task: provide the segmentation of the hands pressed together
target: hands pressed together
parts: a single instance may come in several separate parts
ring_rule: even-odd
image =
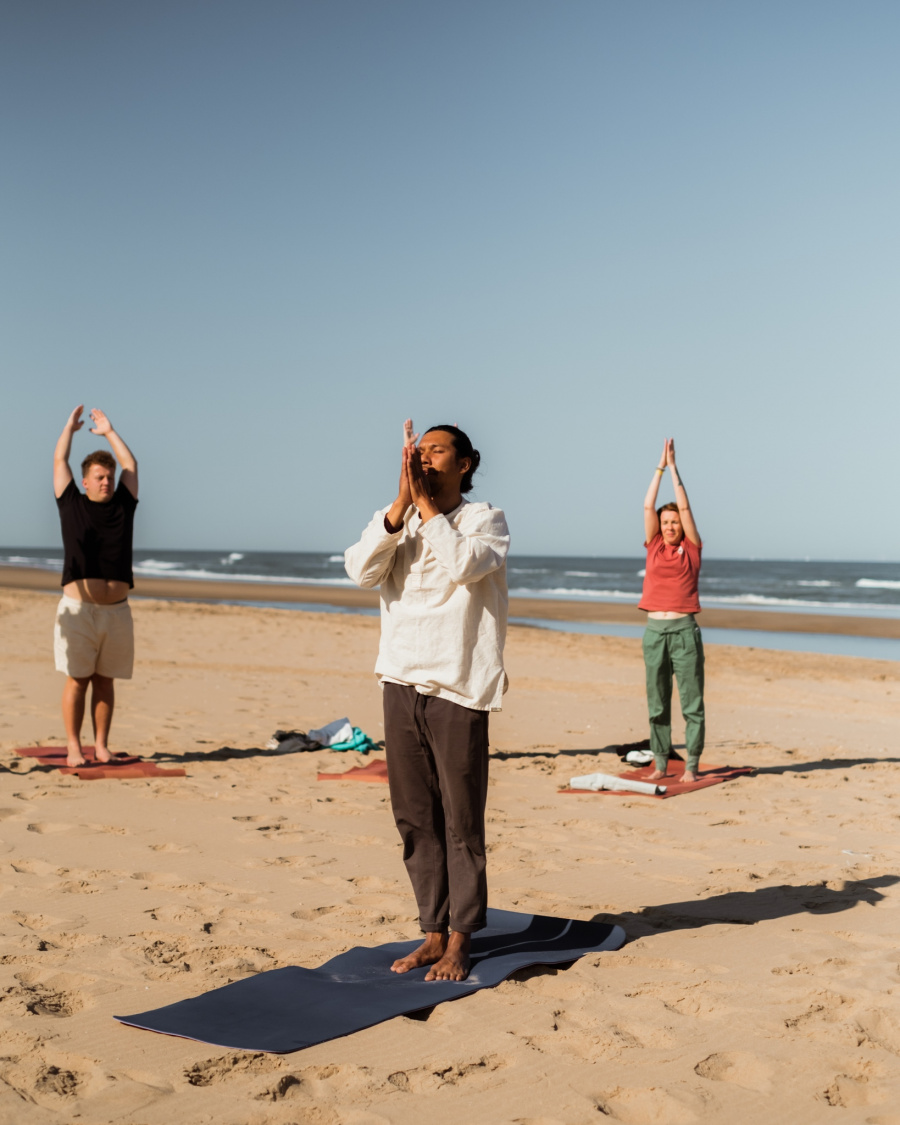
[[[665,441],[660,461],[659,468],[662,469],[666,467],[674,468],[676,463],[675,458],[675,453],[674,438],[670,438]]]
[[[438,510],[432,503],[431,494],[416,444],[420,435],[414,432],[412,420],[407,418],[403,427],[403,443],[398,496],[389,516],[392,526],[398,526],[399,521],[393,517],[399,513],[401,521],[410,505],[414,505],[424,520],[438,514]]]

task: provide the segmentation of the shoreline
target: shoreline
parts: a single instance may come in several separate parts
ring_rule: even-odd
[[[310,603],[362,609],[378,608],[378,592],[338,586],[220,581],[174,578],[149,578],[138,576],[132,596],[206,602],[232,601]],[[785,633],[822,634],[900,639],[900,619],[769,610],[712,608],[701,611],[700,623],[710,628]],[[509,601],[509,617],[559,621],[643,625],[646,617],[635,605],[600,601],[583,602],[559,599],[511,597]],[[54,592],[60,589],[58,572],[28,567],[0,567],[0,588]]]

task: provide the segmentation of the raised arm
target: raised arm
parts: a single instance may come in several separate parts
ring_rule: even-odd
[[[656,509],[658,493],[661,481],[665,471],[668,442],[665,442],[660,464],[655,471],[644,500],[644,511],[645,543],[649,544],[659,532],[660,528],[659,518]]]
[[[385,513],[377,513],[364,532],[359,542],[345,551],[345,570],[353,582],[363,588],[375,588],[385,581],[392,570],[406,514],[411,504],[411,500],[407,468],[408,448],[414,449],[419,436],[413,432],[412,419],[406,419],[403,428],[403,441],[400,478],[397,498]]]
[[[401,470],[397,497],[388,512],[385,518],[388,524],[396,531],[400,530],[405,516],[412,502],[407,469],[407,450],[414,449],[420,435],[413,432],[413,424],[411,418],[404,421],[403,432],[403,450],[401,458]]]
[[[73,434],[84,425],[81,416],[83,409],[83,405],[79,405],[74,409],[66,423],[56,445],[54,453],[54,494],[58,500],[74,478],[69,465],[69,459]]]
[[[126,444],[113,428],[107,417],[100,409],[91,409],[90,416],[95,425],[91,429],[92,433],[106,437],[120,466],[121,472],[121,482],[136,499],[138,494],[138,485],[137,462],[134,456]]]
[[[690,503],[676,464],[675,455],[674,439],[669,439],[666,446],[666,461],[670,469],[675,493],[675,497],[685,536],[696,546],[701,546],[701,539],[691,510]]]

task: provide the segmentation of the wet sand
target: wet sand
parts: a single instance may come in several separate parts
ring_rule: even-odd
[[[349,608],[375,608],[379,604],[377,592],[337,586],[218,581],[137,577],[134,596],[203,601],[235,601],[325,604]],[[755,610],[711,608],[703,610],[700,619],[702,624],[712,628],[859,636],[900,639],[900,619]],[[509,609],[510,617],[563,621],[644,624],[646,615],[632,605],[608,602],[511,597]],[[0,588],[59,590],[59,577],[56,573],[35,568],[1,567]]]
[[[709,763],[758,766],[756,776],[663,802],[637,797],[559,795],[570,776],[620,768],[612,746],[646,734],[640,641],[512,627],[507,649],[511,686],[502,714],[492,716],[488,843],[492,904],[507,909],[618,921],[630,935],[627,947],[559,969],[527,971],[488,991],[288,1056],[252,1055],[121,1027],[111,1019],[203,992],[253,973],[289,964],[314,966],[353,946],[415,938],[413,906],[384,786],[316,782],[317,771],[347,768],[359,758],[326,752],[280,756],[259,749],[277,727],[309,728],[345,714],[377,739],[382,737],[379,691],[372,675],[379,625],[367,616],[144,600],[134,602],[138,652],[134,681],[119,684],[114,747],[187,767],[186,779],[79,782],[13,755],[15,746],[61,742],[60,687],[50,656],[54,601],[41,593],[0,591],[0,1125],[171,1125],[171,1121],[225,1125],[420,1125],[483,1125],[579,1125],[605,1120],[639,1125],[900,1123],[900,1018],[897,1011],[900,886],[898,710],[900,667],[890,662],[720,647],[708,652]]]

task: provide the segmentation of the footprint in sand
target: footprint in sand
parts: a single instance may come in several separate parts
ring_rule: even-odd
[[[79,994],[68,989],[62,989],[53,984],[22,979],[25,974],[17,974],[21,983],[8,989],[0,999],[5,1008],[8,1003],[14,1012],[39,1016],[49,1016],[63,1018],[72,1016],[83,1008],[84,1002]]]
[[[266,949],[250,946],[206,945],[197,944],[177,935],[138,934],[136,940],[150,939],[143,948],[130,951],[130,958],[141,960],[148,965],[147,975],[153,979],[172,980],[187,972],[196,973],[207,979],[224,977],[229,980],[274,968],[275,960]]]
[[[695,1073],[708,1080],[732,1083],[742,1088],[767,1093],[772,1089],[773,1064],[767,1059],[745,1052],[724,1052],[712,1054],[694,1066]]]
[[[823,1093],[823,1099],[831,1107],[852,1108],[881,1103],[888,1101],[888,1094],[871,1086],[867,1075],[858,1075],[838,1074]]]
[[[310,863],[307,857],[296,855],[291,856],[281,856],[264,859],[258,862],[254,861],[248,864],[248,866],[259,867],[271,867],[296,868],[306,866]]]
[[[68,929],[78,928],[86,923],[86,917],[78,915],[68,918],[64,918],[21,911],[13,911],[7,917],[27,929],[42,933],[57,927],[64,927]]]
[[[282,1069],[285,1064],[280,1057],[258,1053],[229,1055],[202,1061],[184,1071],[185,1077],[191,1086],[206,1087],[242,1074],[270,1073]]]
[[[602,1094],[595,1099],[599,1112],[627,1125],[692,1125],[702,1117],[704,1106],[698,1098],[694,1107],[659,1087],[622,1089],[618,1087],[608,1093]]]
[[[164,872],[153,872],[139,871],[131,874],[130,878],[148,885],[175,892],[187,892],[191,893],[206,889],[202,884],[185,884],[182,878],[175,874]]]
[[[282,917],[278,912],[262,909],[247,909],[224,908],[219,913],[216,925],[217,933],[237,935],[246,927],[254,933],[278,923]]]
[[[688,1015],[694,1017],[719,1017],[731,1011],[730,1007],[718,1002],[716,998],[730,993],[726,986],[713,981],[706,980],[692,984],[659,987],[658,983],[624,993],[629,998],[647,997],[660,1001],[667,1010],[682,1015]]]
[[[49,1094],[59,1097],[74,1097],[77,1093],[81,1084],[77,1075],[71,1071],[51,1065],[43,1068],[39,1073],[34,1084],[34,1089],[37,1094]]]
[[[210,912],[202,911],[190,906],[178,905],[167,905],[163,906],[150,908],[142,911],[153,920],[171,924],[179,924],[188,926],[195,929],[201,928],[204,924],[212,924],[207,922]]]
[[[895,1014],[876,1009],[865,1013],[856,1019],[858,1026],[868,1041],[895,1055],[900,1056],[900,1018]],[[900,1125],[900,1117],[897,1124]]]
[[[851,1013],[856,1004],[848,998],[829,991],[823,991],[812,994],[818,998],[800,1015],[783,1020],[785,1025],[790,1031],[798,1031],[806,1037],[846,1042],[848,1038],[847,1030],[851,1022]],[[852,1031],[852,1040],[856,1041],[856,1032]]]
[[[106,872],[90,873],[89,878],[80,878],[68,879],[56,885],[55,889],[62,893],[69,894],[83,894],[87,895],[100,893],[103,888],[90,880],[94,878],[100,878],[107,877],[112,873]]]
[[[297,920],[308,921],[319,919],[339,909],[334,905],[327,905],[314,908],[299,909],[292,912],[291,917]]]
[[[323,1066],[306,1067],[284,1075],[270,1087],[257,1095],[258,1100],[275,1102],[287,1099],[302,1098],[311,1105],[331,1100],[338,1094],[343,1098],[351,1095],[357,1098],[370,1095],[383,1088],[382,1084],[369,1067],[346,1064],[330,1064]]]
[[[24,874],[42,876],[53,874],[58,875],[65,872],[65,869],[60,869],[54,865],[38,859],[23,859],[11,864],[13,870],[20,874]]]
[[[103,940],[92,934],[74,934],[62,932],[49,934],[40,939],[39,947],[42,951],[51,950],[77,951],[89,947],[96,948]]]
[[[387,1078],[390,1083],[399,1089],[416,1094],[431,1094],[444,1087],[459,1086],[464,1093],[471,1095],[482,1089],[487,1089],[494,1083],[496,1072],[510,1065],[510,1060],[498,1054],[490,1054],[466,1061],[432,1063],[394,1073]],[[315,1080],[309,1077],[314,1093],[320,1093],[315,1088]],[[329,1088],[323,1083],[322,1093]],[[302,1075],[306,1077],[308,1071],[302,1071]],[[332,1074],[322,1077],[333,1078]]]

